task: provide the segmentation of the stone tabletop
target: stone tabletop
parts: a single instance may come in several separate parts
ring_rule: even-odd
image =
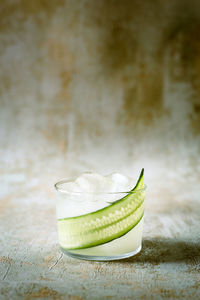
[[[199,219],[200,211],[198,190],[194,188],[183,192],[184,185],[177,182],[174,189],[168,189],[160,184],[160,190],[147,192],[147,198],[143,244],[142,252],[131,258],[110,262],[101,262],[78,260],[66,256],[60,252],[57,238],[55,208],[55,195],[52,187],[54,178],[48,177],[48,183],[42,180],[28,178],[29,174],[13,172],[4,176],[4,184],[9,185],[9,192],[0,199],[0,300],[10,299],[15,300],[22,299],[26,300],[39,299],[71,299],[75,300],[88,299],[198,299],[200,290],[200,253],[199,232],[200,224]]]

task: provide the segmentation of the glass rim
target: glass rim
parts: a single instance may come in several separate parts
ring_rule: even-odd
[[[70,191],[66,189],[59,187],[59,185],[61,185],[65,183],[73,182],[76,179],[67,179],[63,178],[65,179],[60,180],[54,184],[54,187],[56,191],[61,193],[68,194],[74,194],[79,195],[83,194],[94,195],[107,195],[124,194],[132,194],[137,193],[141,191],[145,191],[147,187],[146,183],[145,185],[144,183],[144,187],[135,191],[126,191],[108,192],[96,192],[78,191]]]

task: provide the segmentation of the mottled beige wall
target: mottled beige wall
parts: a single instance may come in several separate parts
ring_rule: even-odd
[[[39,172],[41,176],[52,174],[56,178],[78,170],[96,170],[104,173],[118,170],[126,173],[137,172],[143,165],[146,169],[149,180],[159,174],[174,176],[176,171],[181,176],[196,175],[200,174],[200,1],[164,0],[150,1],[129,0],[123,1],[98,1],[37,0],[33,1],[19,0],[2,0],[0,10],[0,109],[1,170],[25,170],[31,174]]]

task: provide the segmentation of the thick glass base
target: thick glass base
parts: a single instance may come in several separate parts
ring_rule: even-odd
[[[88,255],[78,254],[71,252],[69,250],[63,249],[61,246],[61,251],[65,254],[71,257],[84,260],[102,261],[107,261],[118,260],[126,258],[133,256],[137,254],[141,251],[142,246],[140,245],[137,249],[131,252],[126,253],[118,255],[106,256],[98,256]]]

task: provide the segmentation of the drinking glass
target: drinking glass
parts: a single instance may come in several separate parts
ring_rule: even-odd
[[[55,183],[56,197],[56,205],[58,232],[59,242],[62,252],[72,257],[81,259],[102,261],[123,259],[135,255],[140,252],[142,245],[142,234],[143,228],[145,195],[146,185],[141,189],[134,191],[107,192],[99,190],[98,192],[84,191],[70,191],[68,188],[70,182],[73,182],[73,179],[65,179]]]

